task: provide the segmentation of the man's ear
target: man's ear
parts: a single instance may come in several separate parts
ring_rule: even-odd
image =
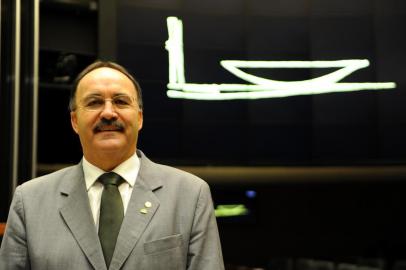
[[[139,132],[142,128],[143,124],[143,112],[144,111],[140,110],[138,112],[138,130]]]
[[[78,135],[78,130],[77,115],[75,111],[71,111],[70,115],[71,117],[71,123],[72,127],[76,134],[77,133]]]

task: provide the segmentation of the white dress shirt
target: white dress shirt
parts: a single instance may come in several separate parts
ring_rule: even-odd
[[[83,162],[82,162],[87,191],[89,199],[91,209],[95,225],[98,230],[98,224],[100,211],[100,207],[102,192],[104,188],[103,184],[97,181],[97,180],[105,171],[95,166],[89,162],[83,156]],[[118,174],[125,180],[118,188],[122,198],[124,209],[124,214],[126,213],[127,207],[130,200],[133,188],[137,178],[140,166],[140,162],[138,157],[136,153],[135,154],[112,170],[112,171]]]

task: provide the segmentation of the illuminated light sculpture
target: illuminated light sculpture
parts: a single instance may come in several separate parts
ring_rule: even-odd
[[[177,98],[203,100],[259,99],[264,98],[276,98],[301,95],[306,95],[367,90],[379,90],[396,88],[395,82],[381,82],[377,83],[369,82],[347,83],[340,83],[341,80],[355,71],[369,66],[369,61],[365,59],[337,60],[333,61],[256,61],[224,60],[220,61],[221,66],[236,76],[252,84],[207,84],[187,83],[185,78],[183,40],[183,25],[181,20],[175,17],[167,17],[168,35],[168,39],[165,44],[165,48],[168,50],[169,58],[169,79],[167,95],[171,98]],[[254,68],[340,68],[328,74],[315,78],[299,81],[280,81],[263,78],[244,72],[241,68],[247,69]]]

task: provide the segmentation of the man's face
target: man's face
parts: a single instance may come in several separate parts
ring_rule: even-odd
[[[115,157],[119,157],[121,162],[129,158],[136,150],[138,135],[139,130],[142,128],[143,118],[142,112],[139,108],[136,91],[135,87],[129,78],[120,72],[114,69],[106,67],[102,67],[94,70],[85,75],[79,83],[77,89],[75,98],[76,106],[76,110],[71,113],[71,121],[74,131],[79,135],[84,155],[91,162],[97,162],[102,158],[111,155],[111,158]],[[129,101],[133,102],[130,104],[125,104]],[[120,99],[124,96],[124,100]]]

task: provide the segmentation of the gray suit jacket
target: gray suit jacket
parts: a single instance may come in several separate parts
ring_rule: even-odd
[[[209,187],[204,181],[192,175],[177,169],[153,163],[139,151],[141,166],[118,238],[110,269],[144,269],[148,270],[163,269],[167,270],[194,269],[204,269],[211,270],[224,269],[220,243]],[[0,250],[0,270],[31,269],[35,270],[56,269],[68,269],[83,270],[88,269],[107,270],[95,225],[92,217],[84,179],[82,165],[79,164],[24,183],[16,189],[8,218],[7,226]],[[147,200],[153,205],[149,208],[144,207]],[[143,207],[149,211],[145,214],[140,211]]]

